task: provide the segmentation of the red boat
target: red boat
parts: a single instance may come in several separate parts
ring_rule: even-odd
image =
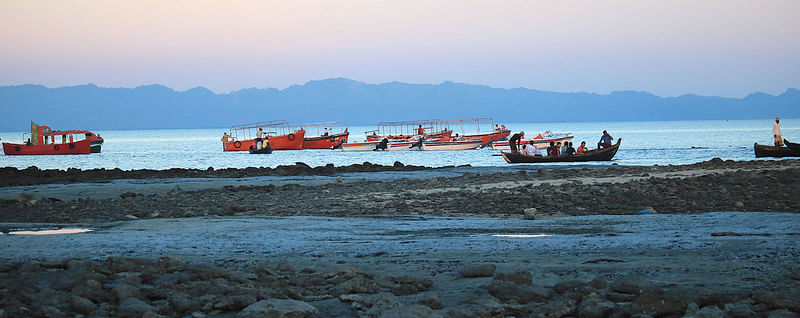
[[[448,129],[439,127],[433,124],[441,121],[435,119],[427,120],[404,121],[396,122],[382,122],[378,124],[378,130],[366,131],[366,137],[367,141],[379,141],[385,138],[395,141],[403,140],[407,140],[414,136],[421,135],[427,139],[437,139],[441,141],[449,141],[453,131]],[[422,134],[419,133],[422,129]]]
[[[284,120],[263,122],[237,125],[231,127],[230,132],[223,135],[222,139],[223,151],[249,151],[255,144],[257,138],[265,139],[273,150],[302,150],[305,132],[302,128],[297,130],[292,130],[289,126],[288,122]]]
[[[3,143],[3,150],[5,155],[67,155],[100,153],[103,140],[100,136],[85,130],[76,130],[54,131],[48,126],[40,126],[31,121],[31,130],[30,137],[24,144]]]
[[[492,118],[473,118],[471,119],[450,120],[433,122],[434,125],[443,126],[447,129],[452,125],[458,127],[459,125],[463,134],[457,139],[464,139],[473,141],[478,140],[482,141],[483,146],[505,138],[510,135],[511,131],[509,129],[505,129],[505,126],[499,127],[494,123]],[[481,133],[481,126],[483,126],[484,133]],[[475,129],[471,131],[471,129],[474,124]],[[471,134],[467,134],[468,131],[473,133]]]
[[[303,143],[303,149],[331,149],[334,147],[347,142],[348,141],[349,133],[346,127],[342,133],[334,133],[333,127],[337,126],[335,122],[327,122],[323,123],[303,124],[301,129],[306,130],[308,129],[312,131],[316,128],[317,136],[305,136]]]

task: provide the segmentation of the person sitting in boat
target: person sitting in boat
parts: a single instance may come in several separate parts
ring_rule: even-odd
[[[553,150],[555,147],[555,142],[551,141],[550,142],[550,143],[546,150],[547,152],[547,156],[553,156]]]
[[[271,151],[272,149],[269,143],[269,136],[265,136],[262,147]]]
[[[31,140],[29,137],[25,143],[25,145],[29,145],[28,146],[32,145]]]
[[[557,142],[553,148],[553,151],[552,156],[553,156],[557,157],[561,155],[561,151],[560,153],[561,147],[561,142]]]
[[[512,153],[517,153],[518,151],[519,144],[521,140],[524,136],[524,131],[520,131],[522,132],[512,135],[512,136],[509,140],[509,145]]]
[[[575,155],[576,151],[574,147],[573,146],[572,142],[565,142],[565,144],[568,144],[566,151],[566,155],[570,156]]]
[[[262,148],[262,139],[259,137],[258,136],[255,140],[255,145],[254,143],[255,149],[256,150],[258,150]]]
[[[496,132],[499,132],[500,131],[499,124],[495,124],[495,128],[494,128]]]
[[[568,146],[568,142],[565,141],[561,147],[560,145],[560,150],[559,148],[560,154],[565,155],[567,152]]]
[[[321,136],[328,136],[329,134],[329,130],[328,128],[324,128]]]
[[[501,125],[501,131],[505,131],[506,130],[506,126],[505,125]]]
[[[533,141],[530,141],[529,144],[524,145],[523,148],[523,152],[525,155],[534,156],[542,156],[539,152],[539,150],[535,145]]]
[[[604,130],[600,140],[598,143],[598,149],[600,148],[604,148],[611,147],[612,145],[612,141],[614,138],[605,130]]]
[[[580,145],[577,149],[577,154],[582,154],[588,151],[587,147],[586,146],[586,142],[584,141],[582,141]]]
[[[464,141],[467,139],[463,136],[459,136],[459,135],[457,132],[454,138],[455,141]]]
[[[421,150],[423,146],[423,143],[425,139],[423,136],[415,136],[410,139],[412,142],[409,148],[414,148],[416,147]]]
[[[376,146],[377,147],[373,150],[387,150],[388,146],[388,138],[384,137]]]

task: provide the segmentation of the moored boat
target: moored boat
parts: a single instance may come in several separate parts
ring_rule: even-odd
[[[482,145],[488,145],[493,142],[501,140],[509,136],[511,131],[504,126],[500,127],[494,123],[493,118],[472,118],[468,119],[448,120],[440,121],[436,121],[431,124],[435,127],[443,127],[448,131],[452,125],[456,129],[461,128],[461,135],[458,139],[462,138],[467,140],[480,141]]]
[[[616,144],[610,147],[591,150],[585,153],[568,156],[532,156],[519,153],[501,152],[502,157],[509,163],[544,163],[567,162],[578,162],[601,161],[611,161],[617,152],[621,143],[621,138],[618,138]]]
[[[371,151],[376,150],[376,146],[381,142],[377,141],[367,141],[369,142],[351,143],[345,143],[340,146],[340,148],[344,151]]]
[[[340,144],[347,142],[349,135],[348,129],[346,127],[343,132],[335,133],[333,127],[337,126],[335,122],[327,122],[323,123],[303,124],[302,129],[308,132],[316,130],[317,136],[310,136],[307,134],[304,138],[303,145],[303,149],[331,149]]]
[[[223,145],[223,151],[249,151],[255,142],[256,138],[261,137],[267,139],[273,150],[302,150],[305,132],[302,128],[296,130],[290,128],[288,122],[282,119],[274,121],[237,125],[231,127],[229,134],[223,135],[222,143]]]
[[[561,142],[567,142],[572,140],[574,136],[567,134],[553,134],[548,131],[533,138],[532,139],[525,139],[520,140],[520,145],[525,144],[530,144],[530,141],[532,140],[539,149],[548,147],[551,141],[556,143]],[[501,141],[496,141],[491,144],[492,149],[497,150],[510,150],[509,140],[503,140]]]
[[[796,151],[800,151],[800,144],[789,142],[788,140],[784,139],[784,144],[789,148]]]
[[[422,136],[427,139],[450,140],[453,131],[445,128],[438,127],[433,124],[440,121],[437,119],[430,119],[426,120],[403,121],[393,122],[382,122],[378,123],[378,129],[365,132],[367,141],[379,141],[385,138],[391,141],[406,141],[416,136]],[[421,129],[422,134],[419,133]]]
[[[104,140],[98,135],[89,131],[83,130],[74,130],[54,131],[48,126],[40,126],[31,121],[31,129],[30,138],[21,144],[3,142],[3,150],[5,155],[67,155],[99,153]],[[25,133],[22,138],[25,139]]]
[[[758,158],[761,157],[800,157],[800,151],[788,147],[761,145],[755,142],[754,147],[755,156]]]

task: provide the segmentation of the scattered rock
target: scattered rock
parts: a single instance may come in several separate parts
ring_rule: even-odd
[[[532,278],[532,274],[528,271],[518,271],[510,274],[499,273],[495,276],[495,280],[496,279],[507,281],[512,283],[517,284],[531,285],[533,282]]]
[[[603,299],[599,298],[587,298],[582,301],[578,306],[577,313],[578,317],[585,318],[599,318],[608,316],[611,310],[615,308],[616,304],[608,300]]]
[[[122,317],[142,317],[145,313],[150,312],[154,312],[158,309],[136,298],[132,297],[129,297],[122,300],[118,308],[118,314]]]
[[[262,300],[246,307],[246,308],[236,315],[237,318],[243,318],[279,317],[296,318],[315,317],[318,313],[318,309],[307,303],[295,300],[277,299],[269,299],[267,300]]]
[[[417,302],[418,304],[426,306],[436,310],[441,309],[443,308],[442,304],[439,298],[435,295],[427,295],[420,298]]]
[[[428,318],[441,317],[440,315],[436,314],[428,307],[422,305],[415,304],[411,305],[404,305],[388,310],[384,312],[379,316],[382,318]]]
[[[482,264],[478,265],[473,265],[465,266],[459,269],[459,273],[462,277],[466,278],[485,277],[492,277],[496,269],[496,265],[492,264]]]

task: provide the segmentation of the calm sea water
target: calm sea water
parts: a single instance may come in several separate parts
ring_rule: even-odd
[[[251,155],[245,152],[222,152],[220,137],[226,128],[213,129],[127,130],[96,131],[105,139],[101,154],[70,156],[0,156],[0,165],[21,168],[36,166],[42,169],[92,168],[121,169],[218,168],[273,167],[301,162],[316,166],[332,163],[337,166],[368,162],[376,164],[390,165],[397,161],[407,164],[430,166],[462,165],[483,166],[508,166],[502,157],[492,155],[500,152],[489,149],[469,151],[451,151],[347,152],[326,150],[276,151],[269,155]],[[622,145],[613,162],[622,165],[651,165],[684,164],[705,161],[715,157],[736,160],[754,160],[753,143],[772,144],[772,119],[759,120],[638,122],[572,123],[548,123],[506,124],[513,132],[524,131],[529,136],[545,131],[573,133],[576,148],[582,139],[594,148],[603,130],[608,130],[613,137],[623,139]],[[783,136],[790,140],[800,140],[800,119],[784,119],[782,123]],[[365,140],[364,131],[375,129],[375,126],[349,126],[351,142]],[[0,140],[11,142],[22,142],[22,132],[16,133],[0,133]],[[608,165],[612,163],[604,162],[595,165]],[[80,127],[54,127],[65,129]]]

